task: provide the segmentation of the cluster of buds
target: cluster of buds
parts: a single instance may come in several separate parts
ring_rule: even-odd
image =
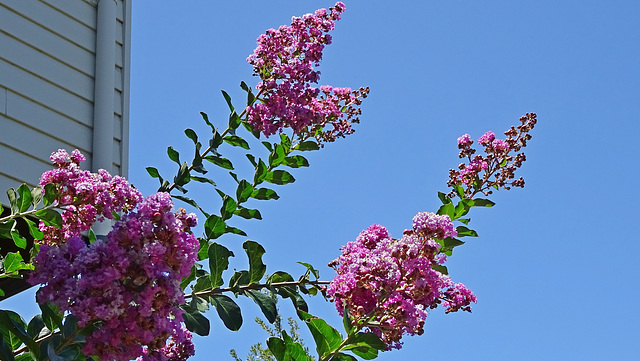
[[[333,8],[317,10],[314,14],[307,14],[302,17],[293,17],[290,26],[283,25],[277,29],[270,29],[257,40],[258,46],[246,60],[254,67],[254,75],[259,76],[262,81],[257,85],[261,98],[259,103],[247,107],[248,120],[256,131],[260,131],[267,136],[277,133],[288,127],[295,133],[307,137],[315,137],[320,142],[331,142],[338,138],[354,133],[351,124],[359,122],[360,104],[370,91],[367,87],[356,90],[325,85],[318,88],[311,85],[318,83],[320,72],[315,69],[320,63],[324,46],[331,44],[332,39],[328,32],[334,29],[335,23],[345,9],[343,2],[338,2]]]
[[[407,230],[399,240],[391,238],[386,228],[379,225],[373,225],[362,231],[355,241],[347,243],[342,249],[342,255],[329,265],[336,269],[337,275],[329,285],[327,292],[335,303],[336,308],[341,315],[348,313],[353,322],[361,328],[366,328],[378,335],[387,345],[388,349],[401,348],[403,334],[422,335],[428,309],[433,309],[442,304],[446,309],[446,313],[462,310],[471,311],[470,303],[477,301],[476,296],[462,284],[455,284],[448,275],[441,273],[438,268],[447,258],[439,252],[440,244],[435,240],[447,237],[455,237],[457,233],[449,217],[422,211],[413,218],[413,230]]]
[[[517,127],[513,126],[505,132],[506,139],[498,139],[492,131],[487,132],[478,139],[478,143],[483,146],[485,155],[473,155],[477,152],[472,147],[473,141],[470,136],[466,134],[458,138],[459,157],[468,159],[468,163],[461,163],[457,169],[450,169],[448,185],[452,187],[459,186],[463,188],[465,197],[470,198],[480,192],[488,195],[492,193],[492,189],[498,189],[503,188],[508,190],[512,187],[524,187],[524,181],[522,177],[515,179],[515,170],[520,167],[527,158],[521,150],[527,145],[527,141],[531,139],[529,131],[533,129],[537,121],[535,113],[528,113],[520,118],[520,123]],[[456,193],[452,191],[449,197],[454,197]]]

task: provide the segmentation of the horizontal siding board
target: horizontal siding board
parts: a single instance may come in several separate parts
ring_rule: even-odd
[[[27,126],[0,114],[0,124],[2,131],[0,134],[0,142],[11,147],[28,153],[32,156],[44,162],[49,162],[49,158],[51,153],[59,149],[67,149],[69,152],[74,149],[73,145],[52,137],[49,135]]]
[[[123,96],[122,92],[114,89],[114,113],[117,115],[122,116],[123,104]]]
[[[122,155],[121,146],[121,142],[118,140],[114,139],[113,148],[113,164],[119,166],[121,163],[121,153]],[[113,173],[116,174],[120,174],[118,173]]]
[[[7,89],[3,87],[0,87],[0,114],[6,114],[7,94]]]
[[[30,1],[20,0],[4,0],[0,5],[9,8],[54,33],[90,51],[95,51],[95,30],[58,11],[44,3],[40,1],[28,0]]]
[[[0,49],[5,50],[0,53],[0,57],[27,70],[32,73],[51,82],[55,83],[71,92],[88,100],[93,102],[94,94],[94,82],[93,78],[27,45],[6,34],[0,32]]]
[[[116,42],[119,44],[123,44],[125,43],[124,34],[124,25],[122,22],[118,21],[116,25]]]
[[[46,3],[73,18],[88,27],[95,30],[97,22],[97,8],[89,3],[82,1],[56,0],[40,0]]]
[[[91,126],[77,122],[71,119],[38,104],[25,97],[19,95],[8,90],[7,95],[7,116],[15,120],[28,125],[61,140],[69,144],[71,148],[77,148],[83,151],[86,155],[90,155],[92,147],[92,130]]]
[[[26,43],[58,60],[91,76],[95,74],[95,55],[94,53],[82,48],[28,20],[11,12],[0,5],[0,31],[10,35],[25,43]]]
[[[51,165],[49,161],[44,161],[32,157],[22,152],[17,151],[0,142],[0,153],[2,156],[0,159],[0,172],[6,176],[9,176],[17,180],[18,185],[23,182],[34,184],[38,184],[41,174],[46,170],[51,169]]]
[[[125,5],[123,1],[121,0],[116,0],[117,4],[116,13],[116,19],[122,22],[124,21]],[[128,0],[126,1],[130,1],[132,0]]]
[[[122,140],[123,123],[122,118],[122,117],[116,114],[114,114],[114,125],[113,129],[114,135],[114,139],[121,140]]]
[[[120,67],[115,66],[115,89],[121,91],[123,91],[123,80],[124,76],[123,75],[123,69]]]
[[[16,189],[23,183],[27,183],[30,187],[34,187],[39,180],[34,180],[30,182],[24,182],[14,178],[8,175],[4,174],[2,169],[0,169],[0,202],[4,204],[5,206],[9,204],[8,198],[6,192],[10,188]]]
[[[93,118],[93,103],[68,92],[28,72],[0,59],[0,74],[4,74],[0,80],[0,85],[29,98],[35,101],[85,124],[91,126]],[[7,104],[8,108],[12,104]]]

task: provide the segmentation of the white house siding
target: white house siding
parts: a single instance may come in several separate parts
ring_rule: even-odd
[[[94,105],[94,78],[96,62],[96,48],[97,0],[0,0],[0,201],[6,202],[5,190],[11,187],[17,187],[23,182],[33,185],[37,184],[41,173],[50,168],[49,155],[61,147],[68,150],[79,149],[88,157],[83,168],[91,169]],[[113,168],[108,170],[115,174],[127,175],[128,157],[128,119],[129,77],[130,1],[117,0],[117,9],[114,69],[113,148]]]

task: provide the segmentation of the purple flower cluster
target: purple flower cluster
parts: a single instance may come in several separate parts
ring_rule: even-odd
[[[65,150],[61,149],[52,154],[50,158],[56,169],[43,172],[40,182],[41,187],[51,183],[55,185],[57,193],[56,198],[57,206],[66,209],[62,213],[63,225],[61,229],[51,226],[40,225],[40,229],[44,232],[43,243],[48,244],[60,244],[82,232],[87,231],[96,220],[113,219],[112,212],[127,211],[133,209],[142,199],[140,192],[130,186],[126,179],[117,175],[112,177],[106,170],[100,170],[96,173],[80,169],[80,163],[86,159],[78,150],[74,150],[70,156]]]
[[[181,325],[183,311],[178,307],[185,302],[180,280],[188,275],[197,258],[198,242],[189,230],[196,225],[196,216],[181,209],[176,213],[172,212],[173,205],[169,193],[157,193],[146,198],[136,209],[118,220],[105,240],[98,240],[88,246],[77,234],[62,244],[43,244],[34,260],[35,269],[29,280],[31,284],[43,284],[36,297],[39,303],[49,302],[76,316],[80,327],[92,325],[97,327],[87,338],[83,353],[107,360],[129,360],[142,356],[142,360],[182,360],[193,354],[190,335]]]
[[[489,131],[485,133],[478,139],[478,143],[483,146],[485,155],[474,155],[477,151],[472,148],[473,141],[468,133],[458,138],[459,158],[467,158],[468,164],[461,163],[457,170],[450,168],[448,186],[464,186],[465,197],[472,198],[477,192],[482,192],[487,195],[492,193],[491,188],[500,189],[498,188],[525,187],[523,178],[515,179],[515,170],[520,167],[527,158],[521,150],[531,138],[529,131],[533,129],[537,121],[536,113],[528,113],[520,118],[521,125],[513,126],[505,132],[506,139],[498,139],[493,132]],[[450,196],[454,197],[456,193],[451,191]]]
[[[260,77],[261,81],[257,86],[263,97],[260,102],[247,108],[249,121],[255,130],[263,132],[267,136],[277,133],[286,127],[291,127],[296,134],[305,134],[315,136],[320,141],[330,142],[354,132],[350,124],[359,122],[361,98],[366,98],[369,90],[365,88],[353,91],[349,88],[336,88],[326,85],[317,88],[310,85],[318,82],[320,73],[314,68],[319,65],[325,45],[331,44],[332,39],[328,32],[334,29],[335,23],[345,9],[343,2],[337,2],[335,6],[329,9],[319,9],[315,13],[293,18],[290,26],[281,26],[277,29],[270,29],[257,39],[258,46],[246,60],[254,67],[254,74]],[[324,129],[330,124],[330,129]]]
[[[462,310],[471,311],[470,303],[477,301],[476,296],[462,284],[454,284],[448,276],[436,270],[434,266],[442,264],[446,258],[438,252],[440,245],[434,240],[458,235],[448,216],[442,216],[427,212],[423,212],[416,215],[413,220],[413,230],[407,230],[401,239],[392,239],[386,228],[379,225],[372,225],[360,233],[354,242],[350,242],[342,247],[342,255],[331,264],[338,271],[328,288],[328,293],[332,298],[340,315],[347,312],[355,324],[365,327],[379,336],[388,345],[388,349],[401,348],[401,339],[404,334],[422,334],[428,309],[435,308],[442,303],[447,313]]]

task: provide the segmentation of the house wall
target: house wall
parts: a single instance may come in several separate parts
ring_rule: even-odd
[[[40,174],[50,168],[49,155],[61,147],[70,151],[77,148],[88,158],[82,168],[91,169],[93,150],[94,89],[96,58],[97,16],[98,0],[0,0],[0,200],[6,201],[5,190],[11,187],[17,188],[23,182],[32,186],[38,183]],[[128,153],[129,48],[131,10],[130,1],[117,0],[99,0],[117,2],[116,14],[115,57],[113,64],[114,87],[113,92],[113,126],[112,169],[107,169],[113,174],[127,175]]]

